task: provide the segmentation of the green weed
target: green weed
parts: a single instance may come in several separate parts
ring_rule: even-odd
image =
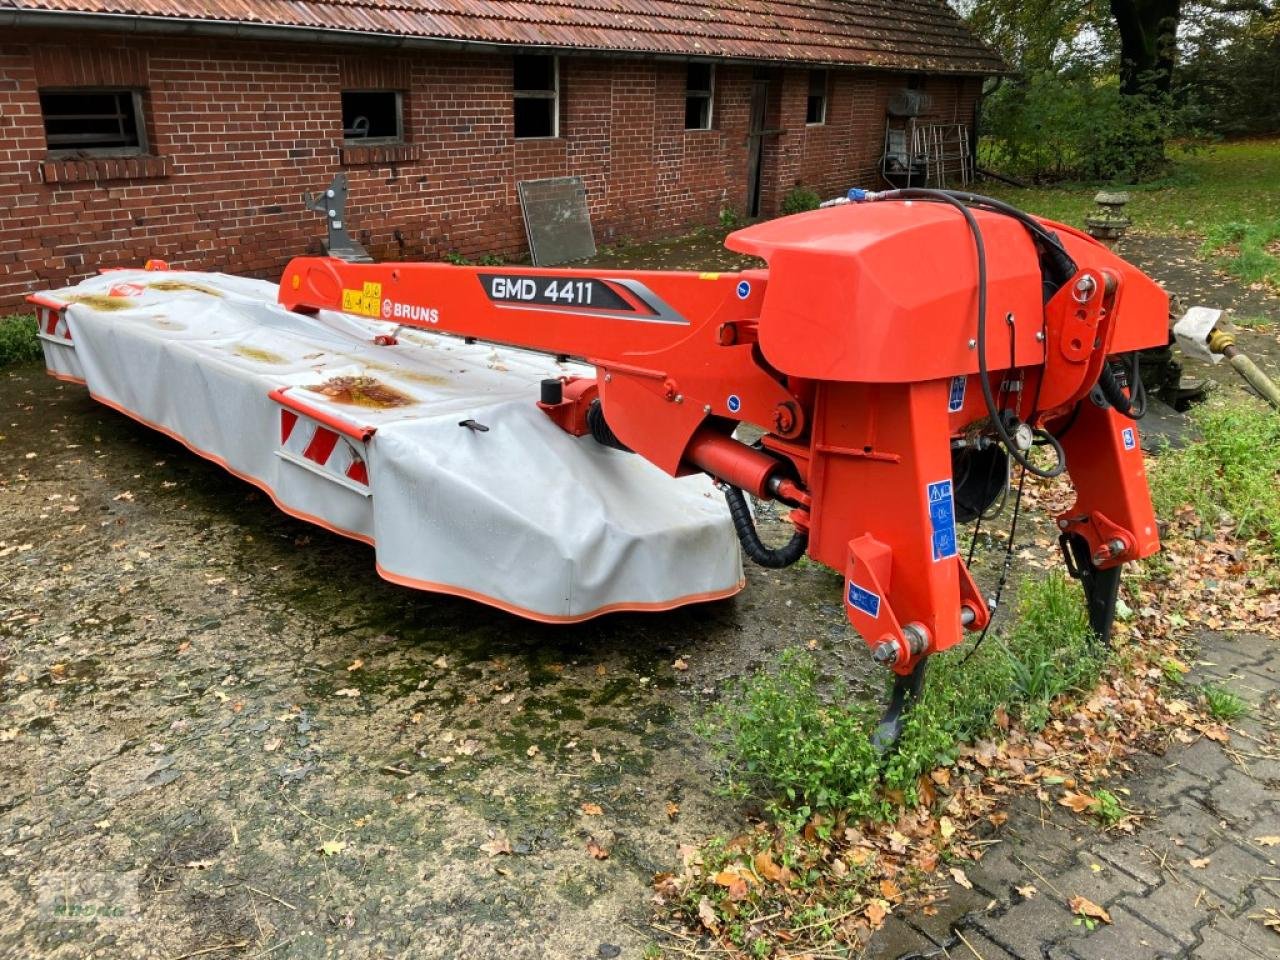
[[[1192,506],[1201,524],[1212,527],[1225,520],[1233,524],[1239,537],[1265,539],[1273,556],[1280,556],[1280,417],[1260,402],[1248,397],[1197,406],[1190,415],[1204,437],[1178,450],[1166,450],[1155,462],[1150,484],[1158,515],[1171,520],[1185,504]]]
[[[806,211],[817,209],[821,203],[821,199],[817,193],[805,187],[797,186],[784,197],[780,207],[780,213],[784,216]]]
[[[1207,683],[1201,686],[1201,694],[1208,712],[1216,719],[1226,722],[1238,719],[1248,713],[1249,709],[1248,704],[1236,693],[1223,685],[1211,683]]]
[[[15,315],[0,318],[0,367],[15,363],[30,362],[39,359],[42,355],[35,322],[31,315]]]
[[[1104,826],[1111,828],[1127,817],[1127,813],[1117,797],[1107,789],[1098,789],[1093,796],[1093,803],[1090,811]]]
[[[1104,661],[1094,647],[1077,586],[1060,574],[1022,582],[1012,624],[1001,638],[993,636],[962,665],[954,652],[932,672],[924,695],[908,716],[902,738],[894,750],[879,755],[870,742],[882,703],[857,699],[841,681],[823,676],[811,655],[796,651],[785,653],[773,667],[751,675],[714,710],[702,730],[722,752],[731,793],[760,800],[780,823],[795,828],[816,812],[845,811],[855,817],[891,817],[900,802],[915,803],[920,775],[953,760],[957,744],[989,733],[1000,709],[1034,727],[1045,723],[1054,698],[1093,685]]]

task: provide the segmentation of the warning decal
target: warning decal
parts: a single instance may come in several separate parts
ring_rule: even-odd
[[[928,504],[932,546],[932,557],[935,562],[957,556],[957,550],[952,482],[950,479],[927,484],[926,489],[926,497]]]
[[[382,284],[377,282],[364,282],[362,290],[348,289],[342,289],[342,311],[368,317],[378,318],[381,312],[382,298]]]
[[[847,598],[850,606],[873,618],[878,618],[880,606],[880,597],[876,594],[861,587],[849,580],[847,590]]]
[[[948,412],[958,412],[963,408],[965,399],[967,382],[967,376],[963,375],[957,375],[952,378],[950,384],[948,403]]]

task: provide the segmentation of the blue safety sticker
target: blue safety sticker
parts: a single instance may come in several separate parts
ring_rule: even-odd
[[[727,399],[727,407],[730,412],[737,413],[741,408],[741,401],[739,396],[735,394],[736,395],[729,395]]]
[[[926,490],[932,538],[932,557],[935,562],[957,556],[957,545],[952,482],[950,479],[927,484]]]
[[[853,608],[873,618],[878,618],[881,597],[849,580],[847,592],[848,603]]]
[[[1136,446],[1136,435],[1133,428],[1125,428],[1122,432],[1123,443],[1126,450],[1133,450]]]
[[[958,375],[951,378],[948,402],[948,412],[956,412],[962,409],[964,405],[967,382],[967,377],[964,375]]]
[[[751,286],[750,282],[746,280],[743,280],[738,283],[736,290],[739,299],[747,299],[751,292]]]

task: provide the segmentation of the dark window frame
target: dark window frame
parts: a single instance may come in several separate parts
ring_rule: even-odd
[[[340,106],[344,115],[342,127],[342,141],[344,146],[372,146],[405,144],[407,140],[404,118],[404,92],[398,89],[386,88],[352,88],[340,90]],[[394,108],[397,133],[392,136],[352,136],[345,123],[346,108],[341,99],[349,94],[365,95],[372,94],[388,94],[394,96]]]
[[[806,104],[806,126],[822,126],[826,124],[829,105],[831,82],[830,71],[825,69],[810,69],[808,81],[809,86]],[[815,112],[815,100],[818,104]]]
[[[148,155],[149,146],[147,132],[147,118],[144,99],[145,91],[139,88],[114,86],[85,86],[81,87],[57,87],[43,88],[38,91],[43,129],[48,155],[52,159],[82,156],[95,157],[118,157]],[[76,146],[73,138],[79,137],[87,143],[92,134],[50,134],[48,119],[72,117],[76,114],[49,114],[42,99],[46,96],[99,96],[110,95],[126,99],[117,103],[128,103],[132,114],[134,143],[122,143],[118,145]],[[121,136],[124,136],[123,112],[114,115],[121,120]],[[105,118],[109,114],[99,114]]]
[[[714,129],[714,110],[716,75],[716,63],[690,62],[687,66],[685,92],[685,112],[684,129],[688,132],[708,131]],[[694,67],[707,67],[707,87],[694,88],[692,75]],[[699,125],[690,125],[689,121],[691,109],[695,101],[705,113]]]
[[[533,54],[515,54],[514,57],[535,57],[550,58],[552,67],[552,88],[519,88],[515,86],[513,57],[513,86],[512,90],[513,104],[513,140],[550,140],[559,139],[561,135],[561,64],[559,55],[531,53]],[[551,102],[551,130],[549,134],[521,135],[515,131],[515,100],[538,100]]]

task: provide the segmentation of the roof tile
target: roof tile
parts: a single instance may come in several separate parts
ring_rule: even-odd
[[[976,39],[943,0],[587,0],[575,3],[564,0],[0,0],[0,8],[76,13],[104,13],[196,21],[239,22],[419,38],[675,56],[708,56],[753,60],[892,67],[935,72],[990,73],[1005,69],[997,54]]]

